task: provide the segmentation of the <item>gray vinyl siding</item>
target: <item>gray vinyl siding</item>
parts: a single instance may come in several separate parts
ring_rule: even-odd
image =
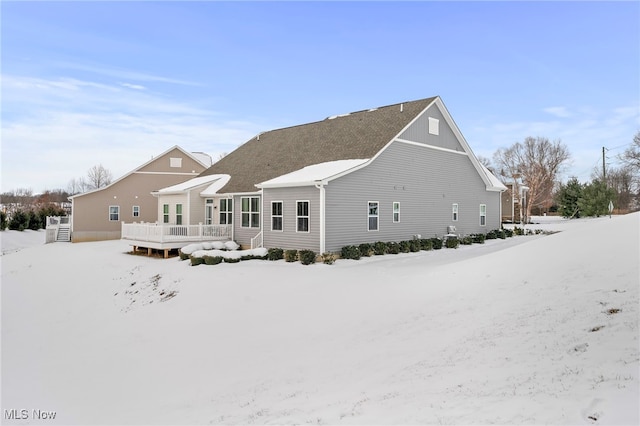
[[[263,189],[264,205],[264,247],[273,248],[294,249],[298,250],[309,249],[319,253],[320,249],[320,190],[312,186],[268,189]],[[297,232],[297,201],[309,201],[309,232]],[[272,231],[271,210],[272,201],[283,201],[283,231]]]
[[[234,240],[243,247],[250,248],[252,238],[256,236],[261,230],[261,228],[242,228],[242,208],[241,199],[246,196],[235,195],[233,198],[233,216],[234,236]],[[249,197],[260,197],[259,193],[254,195],[250,195]],[[260,218],[262,221],[262,206],[261,204]],[[215,209],[215,214],[219,213],[219,209]]]
[[[399,136],[399,138],[453,150],[462,152],[464,150],[453,131],[447,124],[443,115],[439,109],[433,104],[408,128]],[[435,118],[439,120],[439,135],[435,135],[429,134],[429,117]]]
[[[407,240],[418,234],[425,238],[445,235],[448,225],[455,225],[459,234],[483,233],[499,227],[499,192],[486,192],[486,187],[468,156],[399,142],[394,142],[368,166],[330,182],[326,188],[326,251],[338,251],[345,245],[366,242]],[[367,206],[368,201],[379,201],[379,231],[368,231]],[[487,204],[487,226],[480,226],[479,209],[480,204]],[[393,202],[400,202],[400,223],[393,223]],[[457,222],[452,222],[452,203],[459,203],[459,218]],[[441,121],[440,133],[445,129]]]
[[[189,214],[189,225],[196,225],[200,223],[204,223],[205,209],[205,198],[199,196],[199,194],[202,189],[194,190],[190,191]]]

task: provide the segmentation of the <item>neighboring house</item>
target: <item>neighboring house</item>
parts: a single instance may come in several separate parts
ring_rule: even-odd
[[[318,252],[339,251],[342,246],[366,242],[407,240],[419,236],[426,238],[446,235],[453,225],[457,234],[485,233],[501,226],[500,193],[506,189],[476,158],[439,97],[435,97],[330,117],[322,121],[261,133],[221,159],[198,177],[182,184],[162,189],[154,193],[158,198],[158,222],[172,229],[168,234],[175,235],[181,233],[175,226],[196,227],[210,233],[229,228],[229,236],[244,246],[280,247],[286,249],[309,249]]]
[[[155,222],[157,218],[157,199],[150,193],[155,190],[189,180],[206,170],[211,164],[211,157],[202,153],[189,153],[177,145],[106,186],[89,192],[69,197],[72,203],[71,240],[75,242],[116,239],[121,238],[121,222]]]
[[[508,188],[502,193],[501,201],[502,203],[501,207],[502,211],[502,222],[511,223],[518,223],[522,222],[523,213],[526,212],[526,196],[528,188],[521,184],[516,184],[514,192],[514,183],[508,183],[504,185]],[[524,203],[521,203],[521,197]]]

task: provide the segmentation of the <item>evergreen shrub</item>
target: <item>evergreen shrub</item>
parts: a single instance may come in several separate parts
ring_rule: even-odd
[[[180,249],[179,252],[180,261],[181,260],[187,260],[191,257],[189,256],[191,255],[183,253]]]
[[[473,243],[482,244],[484,244],[486,238],[485,234],[472,234],[471,236],[473,240]]]
[[[387,253],[387,245],[385,242],[379,241],[375,243],[374,242],[373,248],[375,256],[376,255],[383,255]]]
[[[463,237],[462,238],[460,241],[461,244],[466,245],[471,245],[473,242],[473,237],[469,235],[467,235]]]
[[[223,259],[225,263],[239,263],[241,260],[241,258],[234,258],[224,257]]]
[[[267,254],[267,259],[271,261],[275,261],[280,260],[284,258],[284,250],[280,248],[269,248]]]
[[[443,245],[443,240],[439,238],[435,237],[437,238],[432,238],[431,240],[433,248],[433,249],[437,250],[442,249]]]
[[[310,250],[301,250],[298,252],[298,256],[300,260],[300,262],[304,265],[308,265],[316,262],[316,254],[314,251]]]
[[[388,242],[387,244],[386,242],[387,249],[387,253],[392,254],[396,254],[400,253],[400,244],[396,242]]]
[[[286,262],[294,262],[297,260],[297,256],[298,254],[297,250],[285,250],[284,253],[284,257]]]
[[[350,245],[342,247],[341,252],[341,258],[346,259],[359,260],[361,256],[361,253],[359,247],[354,245]]]
[[[372,255],[373,248],[371,244],[369,243],[363,243],[358,246],[360,253],[361,257],[362,256],[368,257]]]
[[[204,259],[199,257],[190,256],[191,264],[191,266],[195,266],[200,265],[204,263]]]
[[[205,265],[215,265],[220,263],[223,261],[223,257],[219,256],[205,256],[203,257]]]
[[[410,241],[406,240],[399,242],[399,246],[400,252],[404,253],[408,253],[410,250]]]
[[[336,258],[336,256],[332,253],[326,252],[321,255],[321,258],[324,264],[326,264],[330,265],[334,263]]]
[[[503,230],[507,238],[509,238],[513,237],[514,233],[515,232],[511,229],[505,228]]]
[[[420,240],[416,239],[414,239],[409,242],[410,246],[410,251],[413,252],[417,252],[421,250],[421,245]]]
[[[6,229],[8,225],[7,216],[5,212],[4,211],[0,211],[0,231],[4,231]]]
[[[486,234],[486,239],[489,240],[493,239],[497,239],[497,232],[494,230],[490,231]]]
[[[431,239],[426,238],[428,239],[420,239],[420,246],[421,250],[423,250],[428,251],[433,250],[433,244],[431,240]]]
[[[459,247],[460,241],[457,237],[448,237],[446,240],[446,247],[455,249]]]

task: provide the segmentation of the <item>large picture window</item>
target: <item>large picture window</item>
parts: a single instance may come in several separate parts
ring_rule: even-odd
[[[273,201],[272,204],[271,219],[272,225],[271,227],[272,231],[283,231],[283,201]]]
[[[119,211],[120,207],[118,206],[109,206],[109,220],[112,221],[118,221],[119,219]]]
[[[220,218],[220,224],[225,225],[232,224],[233,212],[233,199],[220,199],[220,214],[219,212]]]
[[[378,231],[379,207],[379,202],[375,201],[369,201],[368,204],[368,231]]]
[[[241,197],[241,204],[242,222],[241,226],[247,228],[260,228],[260,197]]]
[[[479,215],[480,213],[480,225],[482,226],[486,226],[486,204],[480,204]]]

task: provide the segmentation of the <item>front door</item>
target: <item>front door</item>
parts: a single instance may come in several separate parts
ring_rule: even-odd
[[[213,224],[214,199],[206,199],[205,206],[205,225],[209,225]]]

